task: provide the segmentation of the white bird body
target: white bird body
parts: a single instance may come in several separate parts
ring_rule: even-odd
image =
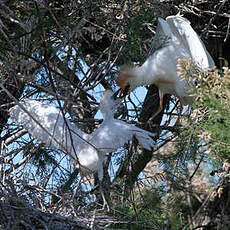
[[[177,71],[178,58],[192,58],[195,62],[202,70],[214,67],[214,62],[200,39],[196,33],[192,28],[188,20],[180,16],[168,16],[166,20],[159,18],[158,23],[156,36],[156,41],[164,36],[168,38],[164,47],[158,49],[144,62],[142,66],[126,67],[120,71],[120,73],[117,79],[117,84],[122,88],[121,92],[124,92],[126,87],[129,87],[130,91],[134,90],[136,87],[153,84],[157,86],[159,90],[160,102],[160,107],[163,107],[163,98],[164,94],[171,94],[176,96],[179,98],[182,105],[191,105],[193,102],[193,97],[189,95],[189,86],[186,80],[182,80]],[[162,108],[160,108],[159,113]]]
[[[182,81],[180,77],[175,69],[177,64],[178,58],[185,57],[185,54],[183,49],[178,48],[174,46],[169,45],[164,47],[161,49],[156,51],[153,55],[148,58],[142,66],[134,68],[136,78],[130,78],[130,86],[134,85],[135,88],[141,85],[148,85],[155,84],[159,90],[159,94],[163,96],[165,94],[171,94],[177,96],[181,101],[183,105],[192,104],[193,98],[188,96],[188,88],[189,86],[185,80]],[[173,58],[171,58],[167,55],[171,53],[175,54]],[[131,81],[137,81],[134,83]],[[186,57],[189,58],[188,54]],[[165,65],[162,64],[165,63]]]
[[[112,91],[108,90],[104,92],[104,93],[101,99],[100,105],[100,109],[104,118],[103,123],[91,134],[91,138],[92,142],[90,142],[96,145],[99,150],[105,153],[117,151],[116,150],[121,147],[135,136],[139,142],[144,148],[149,150],[153,147],[154,143],[151,137],[154,137],[156,134],[146,131],[135,126],[114,118],[114,114],[118,105],[120,102],[120,100],[113,100],[112,95]]]
[[[63,118],[62,114],[56,107],[33,100],[26,100],[22,101],[20,106],[13,107],[10,112],[11,118],[16,124],[22,126],[35,138],[43,142],[48,146],[55,149],[60,149],[70,155],[73,159],[79,163],[84,172],[88,173],[98,171],[99,180],[102,180],[103,176],[103,162],[105,158],[105,154],[116,151],[117,149],[121,147],[135,136],[143,147],[150,151],[154,144],[152,137],[156,135],[144,130],[116,119],[113,117],[117,107],[117,101],[114,101],[112,97],[112,91],[108,90],[104,92],[99,106],[104,117],[104,120],[100,126],[91,134],[87,134],[80,130],[72,123]]]

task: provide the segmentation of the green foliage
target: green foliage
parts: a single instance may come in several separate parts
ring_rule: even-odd
[[[146,183],[142,188],[134,188],[131,200],[127,200],[120,206],[114,206],[114,212],[111,213],[111,215],[115,215],[127,220],[127,223],[114,224],[112,228],[116,229],[119,228],[123,228],[132,230],[145,229],[161,229],[167,226],[167,227],[171,226],[171,229],[179,229],[183,224],[182,218],[180,216],[180,212],[186,209],[182,210],[182,203],[177,200],[173,202],[166,198],[164,188],[160,185],[155,185],[149,186],[148,187]]]
[[[225,159],[229,159],[230,147],[230,134],[229,130],[230,124],[230,69],[224,66],[223,71],[220,72],[216,69],[208,71],[201,73],[195,69],[192,77],[187,75],[186,77],[191,81],[195,81],[198,83],[194,89],[194,94],[196,98],[196,101],[194,105],[194,115],[191,120],[189,125],[191,130],[195,131],[199,140],[206,144],[206,154],[208,147],[210,155],[216,159],[222,161]]]
[[[152,24],[156,22],[156,18],[153,17],[153,13],[151,8],[146,8],[146,6],[140,2],[136,7],[136,9],[135,16],[130,18],[129,26],[127,27],[127,31],[125,31],[126,35],[126,39],[127,41],[124,50],[126,60],[124,60],[124,63],[127,63],[127,59],[132,61],[141,63],[146,57],[146,53],[149,47],[152,35],[148,29],[146,25],[147,23]],[[145,55],[142,54],[145,53]]]
[[[136,190],[134,201],[126,204],[126,210],[118,209],[123,213],[129,214],[131,221],[140,221],[159,228],[163,227],[166,219],[171,229],[180,229],[191,224],[189,219],[199,210],[203,197],[206,197],[213,183],[208,177],[209,174],[208,169],[215,168],[217,160],[219,164],[230,157],[230,134],[229,130],[230,124],[230,71],[227,67],[220,72],[216,69],[201,73],[194,64],[189,60],[179,61],[179,73],[191,82],[191,92],[196,99],[192,109],[191,116],[185,117],[183,121],[183,127],[179,129],[179,136],[175,139],[175,144],[169,151],[168,155],[162,161],[164,166],[165,180],[161,182],[162,186],[167,181],[164,189],[157,187],[153,189],[145,187],[145,191],[141,191],[141,197]],[[139,229],[134,223],[130,223],[126,229]],[[196,86],[192,85],[196,81]]]
[[[47,175],[47,173],[50,169],[51,171],[53,167],[57,167],[58,163],[57,156],[57,152],[55,152],[41,146],[34,148],[34,146],[26,148],[23,154],[24,157],[30,154],[31,156],[29,160],[29,163],[36,167],[36,171],[35,169],[36,175],[42,176]]]
[[[148,55],[158,16],[167,16],[168,1],[120,1],[116,0],[102,1],[52,1],[37,1],[37,7],[35,1],[3,1],[15,15],[0,9],[0,19],[3,25],[0,35],[0,53],[2,65],[13,72],[15,76],[21,76],[25,82],[25,89],[22,96],[26,98],[39,98],[46,101],[50,98],[55,104],[56,96],[60,97],[64,112],[68,112],[73,121],[82,122],[82,127],[89,127],[92,121],[94,129],[100,122],[93,117],[98,107],[98,97],[105,88],[113,88],[117,70],[119,66],[130,61],[142,63]],[[190,78],[191,72],[198,85],[193,91],[197,98],[194,106],[192,115],[179,131],[179,137],[165,150],[166,154],[160,157],[156,152],[144,155],[140,152],[135,153],[136,149],[127,148],[134,157],[138,155],[138,163],[148,158],[150,162],[152,155],[162,167],[159,171],[152,171],[146,176],[150,182],[150,186],[143,182],[143,186],[135,185],[130,194],[126,191],[125,186],[129,183],[125,177],[134,175],[142,170],[133,170],[131,161],[125,165],[128,173],[111,182],[111,199],[114,206],[110,214],[122,219],[121,223],[114,224],[112,228],[139,229],[163,229],[166,224],[168,229],[182,229],[188,222],[189,217],[199,209],[200,202],[209,189],[199,183],[199,191],[192,183],[193,172],[201,178],[204,172],[194,169],[190,170],[189,166],[199,166],[199,162],[208,158],[221,161],[229,158],[230,147],[229,143],[230,137],[229,128],[230,124],[229,93],[229,70],[225,68],[220,74],[217,70],[201,73],[190,62],[190,66],[183,66],[184,76]],[[79,210],[84,209],[87,214],[84,218],[93,217],[97,208],[97,193],[92,179],[79,181],[80,176],[78,170],[71,172],[68,160],[61,162],[59,153],[44,147],[38,148],[25,145],[30,140],[21,139],[17,142],[22,144],[23,148],[18,150],[18,154],[24,153],[23,158],[27,161],[16,170],[23,173],[23,178],[28,173],[29,183],[36,184],[39,195],[35,199],[37,206],[37,200],[42,204],[48,204],[49,198],[47,191],[52,192],[52,204],[68,203],[66,197],[70,199],[73,193],[73,188],[77,188],[77,195],[73,205],[67,207],[52,209],[52,205],[47,206],[46,213],[62,213],[72,217],[72,213],[79,215]],[[12,158],[4,164],[17,165],[17,151],[12,151],[6,158]],[[126,153],[116,155],[117,163],[116,168],[120,167],[126,158]],[[47,74],[47,65],[48,61],[56,90],[51,87],[50,80]],[[160,136],[159,142],[168,142],[167,135],[172,133],[165,129],[164,134]],[[30,56],[36,60],[36,72],[29,68],[31,63]],[[5,69],[1,68],[1,75],[12,76]],[[120,194],[114,196],[113,186],[120,189]],[[44,33],[46,41],[46,48],[43,43],[41,37]],[[33,189],[28,193],[26,186],[24,194],[35,194]],[[188,190],[191,198],[191,208],[188,204]],[[44,60],[45,50],[48,54],[49,60]],[[109,67],[111,62],[115,65],[113,71]],[[126,116],[126,109],[122,112],[122,119]],[[166,7],[161,9],[161,2],[165,2]],[[28,70],[29,75],[24,74],[24,70]],[[18,174],[13,171],[12,178]],[[16,52],[9,52],[13,47]],[[20,63],[21,59],[29,61]],[[21,20],[22,24],[18,23],[17,18]],[[70,210],[68,213],[61,210]],[[179,3],[183,1],[172,1]],[[89,220],[91,225],[93,221]]]

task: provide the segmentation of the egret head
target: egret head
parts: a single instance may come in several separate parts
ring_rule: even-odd
[[[122,67],[121,68],[119,74],[116,80],[117,85],[121,87],[120,96],[125,96],[135,89],[136,87],[135,81],[136,77],[135,72],[135,66],[133,65],[126,65]]]
[[[110,90],[105,90],[101,98],[100,103],[100,109],[104,117],[108,117],[111,116],[112,118],[116,110],[118,105],[121,103],[121,99],[116,99],[114,98],[118,92],[114,93]]]

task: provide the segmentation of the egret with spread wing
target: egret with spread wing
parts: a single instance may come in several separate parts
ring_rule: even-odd
[[[113,93],[111,90],[106,90],[103,94],[100,104],[100,109],[104,118],[103,122],[100,125],[93,133],[87,134],[82,131],[72,123],[65,119],[60,111],[56,107],[33,100],[25,100],[11,109],[10,114],[13,121],[18,125],[22,126],[34,137],[54,149],[60,149],[68,154],[76,161],[80,164],[81,169],[85,172],[98,172],[98,177],[101,182],[103,178],[103,163],[105,158],[105,154],[116,151],[117,149],[121,147],[135,136],[143,148],[150,150],[154,146],[154,142],[152,138],[156,135],[120,120],[114,118],[114,113],[121,100],[114,100]]]
[[[149,119],[151,120],[163,109],[163,98],[164,94],[171,94],[176,96],[179,98],[181,105],[181,110],[183,105],[191,105],[194,99],[189,92],[189,86],[186,80],[181,78],[178,74],[177,67],[178,59],[183,58],[192,58],[202,71],[207,68],[213,68],[215,64],[203,43],[191,26],[190,23],[186,18],[177,15],[167,17],[166,20],[159,18],[158,21],[157,32],[155,38],[156,43],[160,43],[158,41],[164,37],[167,43],[158,49],[144,62],[142,66],[133,66],[131,67],[127,66],[121,69],[118,77],[116,81],[121,88],[121,95],[124,95],[139,86],[149,85],[153,84],[157,86],[159,90],[160,104],[158,111]]]

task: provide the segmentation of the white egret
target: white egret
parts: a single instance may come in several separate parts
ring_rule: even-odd
[[[120,100],[114,100],[112,90],[106,90],[103,94],[100,104],[100,109],[104,119],[98,128],[92,134],[86,134],[69,121],[65,119],[60,111],[56,107],[33,100],[28,99],[21,102],[20,104],[13,107],[10,112],[11,118],[16,124],[22,126],[35,138],[46,144],[46,146],[56,149],[60,149],[68,154],[76,161],[80,164],[80,168],[86,173],[98,172],[98,177],[101,182],[103,178],[103,163],[105,158],[105,154],[116,151],[117,149],[121,147],[135,136],[143,148],[150,150],[154,146],[154,142],[152,138],[156,135],[120,120],[114,118],[114,113]]]
[[[183,79],[178,75],[177,68],[178,59],[183,58],[191,58],[198,66],[202,71],[207,68],[213,68],[215,64],[203,43],[186,18],[177,15],[167,17],[166,20],[159,18],[155,38],[156,44],[157,42],[159,47],[159,40],[165,39],[167,43],[158,49],[140,66],[127,66],[121,69],[118,77],[116,81],[121,88],[121,95],[124,95],[128,92],[133,91],[136,87],[153,84],[157,86],[159,90],[160,104],[158,111],[149,119],[151,120],[163,109],[163,98],[164,94],[171,94],[176,96],[179,98],[181,105],[181,111],[183,105],[191,105],[195,99],[189,94],[189,86],[186,80]]]

